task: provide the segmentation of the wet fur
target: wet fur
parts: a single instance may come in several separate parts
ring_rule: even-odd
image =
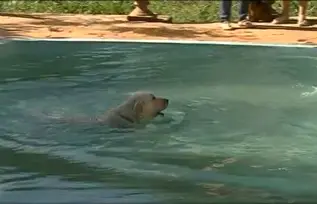
[[[148,122],[154,118],[158,115],[163,114],[160,112],[167,108],[168,104],[168,99],[164,98],[159,98],[155,96],[151,93],[145,92],[136,92],[131,96],[124,102],[118,106],[107,111],[107,112],[100,116],[92,118],[73,118],[63,119],[63,121],[68,122],[72,122],[76,123],[81,122],[88,123],[90,122],[95,123],[104,124],[112,128],[132,128],[142,124],[144,122]]]

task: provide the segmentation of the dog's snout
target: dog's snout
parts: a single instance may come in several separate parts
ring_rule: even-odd
[[[164,99],[165,104],[168,105],[169,104],[169,100],[168,99]]]

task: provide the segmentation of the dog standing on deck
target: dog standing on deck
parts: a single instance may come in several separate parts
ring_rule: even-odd
[[[164,98],[157,97],[151,93],[145,92],[136,92],[120,105],[116,107],[111,109],[104,114],[98,117],[92,118],[84,118],[80,119],[78,118],[66,119],[65,122],[92,122],[106,125],[112,128],[132,128],[141,123],[150,121],[157,116],[160,115],[164,116],[165,115],[161,112],[167,108],[169,101],[168,99]]]

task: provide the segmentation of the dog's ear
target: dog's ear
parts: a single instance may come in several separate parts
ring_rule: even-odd
[[[136,102],[133,108],[133,111],[136,113],[137,117],[141,116],[141,114],[143,110],[143,104],[144,106],[143,102],[139,101],[137,102]]]

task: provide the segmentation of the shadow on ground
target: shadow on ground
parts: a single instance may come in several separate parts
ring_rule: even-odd
[[[30,25],[26,25],[11,23],[13,24],[1,24],[0,27],[0,36],[5,37],[22,37],[23,35],[24,34],[28,32],[38,30],[38,27]]]
[[[16,37],[20,37],[22,36],[17,33],[17,32],[10,30],[9,30],[5,28],[0,27],[0,40],[1,38]]]
[[[19,18],[23,18],[22,22],[14,22],[10,23],[10,21],[7,23],[0,23],[0,36],[2,37],[23,36],[18,34],[21,33],[25,34],[31,32],[35,32],[40,29],[43,29],[43,25],[45,25],[49,32],[63,32],[63,27],[70,26],[76,27],[81,26],[86,27],[92,25],[103,25],[107,26],[116,24],[117,25],[121,23],[127,23],[124,19],[121,20],[111,19],[107,21],[99,17],[99,18],[92,19],[87,21],[86,19],[81,20],[77,18],[69,18],[66,14],[60,19],[55,18],[48,15],[34,14],[30,14],[18,13],[20,14],[12,13],[0,13],[0,16],[6,17]],[[51,37],[49,33],[47,37]]]
[[[309,19],[309,22],[310,26],[304,27],[298,27],[297,25],[297,21],[296,19],[292,19],[286,24],[282,24],[278,25],[269,23],[254,23],[257,29],[270,29],[287,30],[302,30],[313,31],[317,31],[317,26],[316,28],[317,23],[317,19]]]
[[[170,28],[162,26],[160,27],[135,27],[137,26],[130,27],[112,26],[106,30],[116,33],[126,33],[130,32],[138,34],[142,34],[148,36],[156,37],[177,38],[192,38],[204,36],[213,37],[232,37],[232,35],[221,33],[218,32],[220,31],[211,31],[213,30],[207,31],[195,31],[191,29],[181,28]]]
[[[42,19],[44,18],[39,15],[35,14],[19,13],[6,13],[2,12],[1,11],[0,16],[13,17],[23,18],[36,19]]]
[[[124,19],[118,20],[114,19],[109,21],[104,21],[103,19],[97,18],[88,21],[86,20],[79,21],[79,19],[77,18],[72,18],[75,20],[66,19],[68,15],[64,15],[65,19],[59,19],[52,17],[48,15],[32,14],[26,14],[6,13],[0,13],[0,16],[12,17],[19,18],[29,19],[32,21],[28,22],[29,24],[38,25],[59,26],[86,26],[94,24],[105,25],[109,25],[121,23],[125,23],[128,22]]]

